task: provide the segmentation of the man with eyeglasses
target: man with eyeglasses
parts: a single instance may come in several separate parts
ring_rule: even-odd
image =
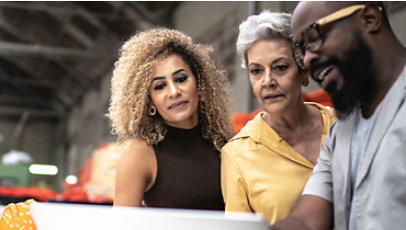
[[[339,230],[390,229],[406,229],[406,75],[405,67],[406,59],[406,50],[393,33],[382,2],[300,2],[294,11],[292,21],[292,30],[296,46],[293,53],[299,66],[308,70],[312,77],[330,94],[339,119],[333,126],[322,147],[318,161],[298,203],[292,214],[274,225],[271,229],[333,229]]]

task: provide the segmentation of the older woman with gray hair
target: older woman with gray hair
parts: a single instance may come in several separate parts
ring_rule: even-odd
[[[260,14],[248,17],[239,27],[240,31],[237,42],[237,50],[242,59],[242,67],[247,69],[253,92],[260,104],[262,111],[222,148],[222,191],[226,206],[226,211],[255,212],[263,214],[270,224],[289,215],[295,206],[318,158],[321,144],[330,127],[336,118],[332,109],[316,103],[306,103],[302,101],[301,85],[308,85],[308,75],[307,71],[300,69],[293,56],[294,43],[291,37],[290,25],[291,15],[284,13],[274,13],[265,11]]]

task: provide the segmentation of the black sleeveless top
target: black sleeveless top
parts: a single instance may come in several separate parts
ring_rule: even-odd
[[[148,207],[176,208],[218,210],[224,210],[224,204],[221,192],[220,177],[220,162],[219,153],[212,143],[202,138],[200,125],[190,129],[181,129],[168,126],[167,134],[164,140],[153,147],[156,155],[158,168],[155,182],[151,189],[144,194],[144,201]]]

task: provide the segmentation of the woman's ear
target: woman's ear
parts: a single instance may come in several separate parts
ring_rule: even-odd
[[[302,80],[302,85],[306,87],[307,85],[308,87],[309,82],[309,78],[306,78],[303,82]]]
[[[309,83],[309,70],[307,69],[302,69],[298,68],[300,69],[299,74],[301,75],[301,79],[303,79],[302,84],[303,86],[307,86]]]
[[[302,74],[308,77],[309,76],[309,72],[311,72],[307,69],[303,69],[299,68],[300,72],[300,74]]]

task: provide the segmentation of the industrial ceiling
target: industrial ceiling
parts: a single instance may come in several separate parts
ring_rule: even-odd
[[[97,87],[102,77],[110,73],[118,54],[118,49],[123,42],[138,30],[154,26],[171,26],[172,12],[181,2],[87,2],[78,1],[74,2],[0,2],[0,117],[20,117],[25,112],[48,119],[58,119],[67,115],[72,108],[80,102],[85,92],[93,87]]]

